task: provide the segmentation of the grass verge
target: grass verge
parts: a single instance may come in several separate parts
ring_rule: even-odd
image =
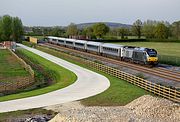
[[[10,80],[10,81],[17,77],[25,77],[30,75],[24,68],[21,64],[19,60],[14,56],[12,54],[9,50],[0,50],[0,80],[3,81],[1,80],[5,81]]]
[[[111,84],[111,85],[108,90],[107,90],[100,94],[86,99],[81,100],[81,102],[83,105],[90,106],[112,106],[125,105],[132,101],[133,100],[141,96],[146,94],[150,94],[150,93],[142,89],[127,82],[114,77],[104,73],[98,71],[88,67],[88,66],[75,61],[70,59],[65,58],[61,55],[62,53],[49,48],[41,47],[37,46],[37,49],[42,50],[40,51],[46,52],[52,55],[59,57],[72,63],[76,64],[80,66],[91,70],[103,75],[109,79]]]
[[[40,64],[46,69],[53,72],[53,76],[54,78],[53,80],[54,84],[50,85],[50,86],[34,90],[26,92],[22,92],[17,94],[8,95],[6,96],[0,97],[0,101],[4,101],[16,99],[28,97],[35,96],[43,94],[60,89],[65,87],[73,83],[74,83],[77,78],[75,74],[72,72],[62,67],[47,60],[35,54],[24,49],[20,49],[19,51],[28,57],[28,58],[33,60],[37,62],[36,63]]]

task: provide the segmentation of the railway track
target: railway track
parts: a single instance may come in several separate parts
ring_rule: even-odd
[[[52,44],[46,43],[47,44],[43,44],[43,46],[49,47],[53,48],[52,47],[61,50],[59,49],[64,50],[77,54],[85,55],[89,57],[91,57],[97,60],[108,62],[124,67],[125,67],[135,70],[146,73],[157,76],[158,77],[159,77],[172,81],[180,82],[180,72],[174,71],[169,70],[161,67],[158,67],[150,68],[139,65],[126,62],[121,61],[114,59],[109,58],[94,54],[85,52],[64,47]]]

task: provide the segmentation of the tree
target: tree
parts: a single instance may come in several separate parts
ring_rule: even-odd
[[[144,36],[147,38],[155,38],[155,29],[157,25],[157,21],[149,20],[148,20],[144,22],[143,25],[142,31]]]
[[[59,27],[57,27],[53,28],[50,32],[50,35],[60,37],[60,36],[64,36],[64,30]]]
[[[171,26],[171,28],[172,36],[177,39],[180,39],[180,21],[176,21],[178,22],[174,22]]]
[[[21,38],[23,34],[23,25],[21,21],[18,17],[12,17],[8,15],[6,15],[1,18],[0,19],[0,41],[12,41],[12,40],[17,42],[21,42]]]
[[[83,30],[86,36],[90,39],[92,38],[94,34],[93,33],[93,29],[90,25],[90,27],[83,28],[85,29]]]
[[[18,17],[14,17],[12,20],[12,36],[13,40],[17,42],[21,42],[23,40],[21,40],[23,33],[23,26],[22,22]]]
[[[2,18],[0,16],[0,42],[2,42]]]
[[[103,38],[101,37],[108,33],[110,29],[109,28],[108,26],[103,23],[96,23],[98,24],[94,24],[92,28],[93,28],[93,32],[96,37],[99,38]]]
[[[78,34],[78,30],[77,26],[73,23],[71,23],[68,27],[66,33],[68,36],[76,36]]]
[[[155,29],[155,37],[159,39],[167,39],[169,35],[168,27],[163,23],[161,22],[162,23],[158,23]]]
[[[125,39],[123,38],[128,35],[129,31],[127,28],[119,28],[118,31],[118,35],[122,36],[121,37],[121,39]]]
[[[142,31],[141,33],[142,29],[142,24],[141,20],[138,19],[137,21],[133,23],[132,30],[135,35],[139,37],[137,38],[141,38]]]
[[[12,30],[12,17],[8,16],[10,15],[6,15],[2,17],[1,27],[2,31],[2,38],[1,36],[2,40],[7,41],[11,40]]]

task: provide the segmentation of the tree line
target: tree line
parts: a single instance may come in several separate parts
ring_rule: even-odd
[[[97,23],[91,26],[86,27],[81,29],[78,29],[77,25],[73,23],[66,27],[40,27],[36,27],[32,28],[32,32],[31,33],[27,33],[27,35],[33,34],[37,35],[41,35],[48,36],[46,35],[56,36],[69,37],[84,36],[88,39],[103,39],[107,37],[121,37],[121,39],[128,39],[129,36],[137,36],[135,37],[140,38],[144,37],[147,39],[169,39],[167,38],[176,39],[180,39],[180,21],[175,22],[171,24],[169,22],[163,21],[148,20],[143,22],[142,21],[138,19],[139,20],[135,21],[131,27],[131,28],[126,27],[118,28],[109,28],[106,24],[102,23]]]
[[[8,15],[4,15],[3,17],[0,17],[0,42],[5,41],[10,41],[21,42],[24,29],[23,30],[23,25],[21,19],[17,17],[12,17]]]

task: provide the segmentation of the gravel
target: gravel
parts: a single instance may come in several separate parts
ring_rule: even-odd
[[[49,122],[67,122],[65,121],[74,122],[112,122],[110,121],[117,122],[180,122],[180,104],[174,103],[166,99],[154,97],[149,95],[145,95],[133,101],[125,106],[107,107],[101,107],[97,106],[91,107],[86,107],[82,105],[79,101],[53,106],[45,107],[45,109],[55,111],[60,113]]]

